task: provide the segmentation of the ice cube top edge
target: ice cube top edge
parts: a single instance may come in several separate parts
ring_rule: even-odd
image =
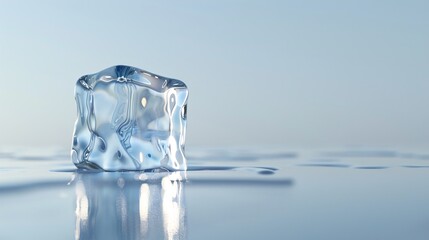
[[[135,67],[123,65],[117,65],[105,69],[99,72],[92,74],[84,75],[78,79],[77,84],[81,84],[85,88],[89,89],[93,89],[96,84],[100,82],[109,82],[113,81],[122,82],[129,82],[138,85],[144,86],[157,91],[162,92],[167,90],[172,87],[176,87],[187,88],[186,84],[180,80],[169,78],[152,73]]]

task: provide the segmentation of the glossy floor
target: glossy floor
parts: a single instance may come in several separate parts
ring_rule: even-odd
[[[216,149],[192,149],[188,151],[190,170],[186,172],[165,173],[123,172],[78,172],[71,163],[66,151],[55,149],[9,149],[0,150],[0,239],[209,239],[429,239],[429,152],[413,150],[331,149],[310,149],[302,150],[275,148],[258,150],[242,148]]]

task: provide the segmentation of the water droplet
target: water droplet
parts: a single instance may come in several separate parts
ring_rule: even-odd
[[[274,171],[267,170],[264,170],[257,172],[262,175],[271,175],[275,173]]]

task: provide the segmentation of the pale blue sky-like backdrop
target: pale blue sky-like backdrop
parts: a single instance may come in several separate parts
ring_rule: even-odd
[[[82,1],[18,1],[0,1],[0,106],[1,112],[0,145],[45,146],[54,145],[69,147],[76,113],[73,91],[75,81],[82,75],[95,72],[117,64],[131,65],[151,72],[185,81],[190,89],[187,141],[188,146],[239,146],[243,145],[322,146],[364,145],[369,146],[429,146],[429,1],[404,0],[308,1],[253,1],[247,0],[187,1]]]

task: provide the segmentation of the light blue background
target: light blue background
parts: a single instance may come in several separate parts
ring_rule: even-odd
[[[1,80],[0,95],[1,123],[0,145],[44,146],[51,145],[69,146],[76,113],[73,92],[75,81],[82,75],[95,72],[117,64],[131,65],[162,75],[184,80],[190,89],[187,142],[189,146],[242,145],[327,146],[361,145],[370,146],[429,146],[429,93],[429,1],[243,1],[234,0],[224,1],[0,1],[0,68]]]

